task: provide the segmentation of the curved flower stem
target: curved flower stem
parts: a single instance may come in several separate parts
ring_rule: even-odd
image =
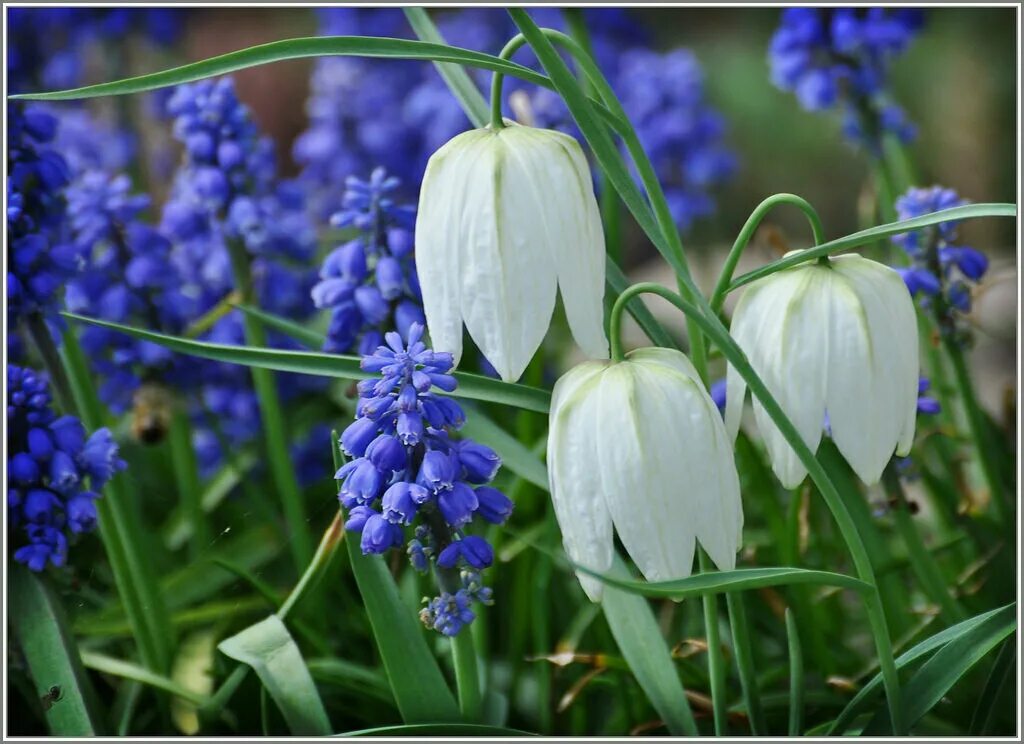
[[[479,722],[481,718],[482,698],[477,657],[470,626],[465,626],[451,638],[452,656],[460,711],[466,723]],[[458,572],[452,569],[437,568],[438,585],[444,591],[453,594],[458,591],[459,585]]]
[[[817,246],[824,242],[824,233],[821,221],[816,211],[808,201],[796,195],[787,193],[777,193],[763,200],[751,213],[737,237],[725,261],[710,300],[711,309],[716,313],[720,311],[739,260],[762,221],[773,208],[781,204],[787,204],[797,207],[806,215],[813,234],[814,245]]]
[[[654,214],[657,225],[674,257],[678,259],[677,282],[679,294],[692,303],[706,304],[690,274],[680,236],[660,182],[635,130],[613,90],[594,60],[579,43],[565,33],[542,27],[539,32],[551,42],[560,45],[570,53],[601,101],[611,113],[618,126],[614,129],[620,136],[635,166]],[[702,380],[707,381],[707,366],[705,345],[700,327],[687,317],[686,322],[692,360]],[[503,126],[501,114],[501,93],[503,74],[495,73],[492,80],[491,99],[491,127],[496,128]],[[527,42],[525,36],[521,33],[511,39],[499,54],[500,58],[507,59]],[[509,9],[516,23],[521,10]]]
[[[827,472],[804,441],[795,427],[717,316],[704,314],[696,306],[661,285],[650,283],[640,283],[632,286],[620,295],[611,312],[611,340],[612,358],[617,361],[623,360],[620,327],[623,310],[630,299],[642,293],[656,294],[667,300],[692,319],[722,351],[724,355],[742,377],[805,467],[829,508],[851,555],[859,578],[872,585],[873,590],[864,594],[865,605],[885,686],[894,733],[899,736],[906,733],[901,698],[900,684],[880,594],[869,556],[852,518]]]

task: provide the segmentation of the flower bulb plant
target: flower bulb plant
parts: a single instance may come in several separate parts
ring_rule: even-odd
[[[11,736],[398,737],[1008,736],[1014,732],[1018,545],[1013,397],[982,367],[998,356],[981,317],[997,304],[1016,205],[994,201],[1007,176],[1013,63],[1012,11],[887,8],[698,9],[694,8],[344,8],[12,10],[7,19],[7,483],[8,721]],[[856,153],[805,120],[799,109],[837,113]],[[210,38],[246,39],[258,27],[265,43],[201,60]],[[956,99],[958,117],[928,112]],[[784,182],[806,193],[761,193]],[[777,256],[749,251],[767,238]],[[805,239],[784,218],[807,220]]]

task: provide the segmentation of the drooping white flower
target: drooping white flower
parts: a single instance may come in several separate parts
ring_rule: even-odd
[[[720,569],[733,569],[741,537],[743,520],[739,486],[732,447],[720,415],[689,360],[677,350],[647,348],[630,352],[622,362],[588,361],[572,369],[557,382],[553,391],[547,456],[551,494],[567,554],[574,563],[599,573],[609,570],[613,557],[613,528],[643,575],[650,581],[684,578],[691,574],[696,539]],[[577,572],[584,590],[594,602],[602,597],[601,581],[583,572]]]
[[[770,275],[751,284],[742,296],[733,315],[731,333],[812,452],[817,449],[827,419],[831,437],[856,474],[868,485],[876,483],[894,452],[905,456],[913,443],[919,375],[917,322],[912,299],[897,271],[857,255],[843,255],[824,263],[810,262]],[[765,441],[777,477],[786,488],[796,487],[808,472],[755,397],[753,405],[756,423]],[[726,424],[733,439],[738,430],[747,385],[731,365],[727,373]]]
[[[463,321],[476,344],[505,381],[518,380],[547,332],[559,287],[571,331],[583,351],[592,358],[607,358],[608,346],[602,323],[605,265],[603,229],[587,162],[576,140],[562,133],[508,123],[503,129],[480,128],[456,136],[432,155],[423,178],[416,227],[416,262],[427,323],[435,350],[453,353],[457,362],[461,354]]]

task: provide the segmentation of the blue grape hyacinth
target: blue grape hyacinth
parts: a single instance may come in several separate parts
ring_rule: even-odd
[[[809,111],[821,111],[838,107],[843,113],[843,132],[852,141],[865,145],[874,152],[880,152],[882,135],[887,132],[904,141],[912,140],[917,132],[901,108],[891,101],[886,90],[888,69],[893,59],[903,53],[923,25],[923,15],[920,9],[856,8],[821,8],[799,7],[783,9],[780,25],[772,38],[769,53],[772,81],[779,89],[794,93],[803,108]]]
[[[347,513],[346,529],[360,533],[360,545],[364,554],[379,554],[406,544],[406,527],[415,526],[406,550],[413,568],[424,573],[434,564],[443,591],[426,605],[420,615],[425,624],[450,637],[473,620],[473,603],[491,603],[491,592],[480,583],[479,572],[493,563],[493,550],[484,538],[468,533],[468,527],[477,519],[500,525],[510,516],[514,504],[501,492],[489,485],[502,463],[492,449],[468,439],[453,439],[450,433],[461,427],[465,417],[460,405],[433,392],[433,387],[449,393],[458,385],[450,373],[453,361],[451,354],[432,352],[421,339],[425,327],[417,323],[410,326],[407,343],[394,330],[385,335],[386,343],[362,358],[361,368],[381,376],[360,381],[356,420],[342,432],[340,447],[352,459],[335,474],[341,482],[339,498]]]
[[[57,120],[37,108],[8,105],[7,232],[8,255],[7,272],[8,315],[9,329],[28,313],[38,313],[55,322],[62,292],[67,281],[78,269],[80,260],[78,248],[65,239],[64,222],[66,218],[64,192],[70,176],[66,161],[49,146],[56,134]]]
[[[911,293],[923,307],[933,308],[939,318],[941,331],[959,336],[962,330],[957,322],[957,316],[971,310],[971,287],[985,275],[989,264],[987,256],[977,249],[958,243],[956,221],[949,221],[929,228],[893,236],[893,242],[904,250],[911,259],[911,266],[897,268]],[[925,188],[912,188],[898,199],[895,206],[899,219],[904,220],[967,204],[954,190],[938,186]]]
[[[118,455],[118,448],[107,428],[98,429],[88,436],[79,419],[68,415],[57,417],[45,377],[27,368],[7,365],[7,414],[8,522],[14,558],[34,571],[42,571],[47,565],[62,566],[66,563],[70,536],[94,530],[97,518],[95,501],[106,482],[127,465]]]
[[[317,308],[331,310],[331,318],[323,349],[328,352],[369,354],[383,342],[383,332],[394,327],[404,339],[411,324],[424,322],[420,289],[413,257],[413,231],[415,208],[396,203],[394,195],[400,183],[397,178],[388,176],[384,168],[376,168],[366,182],[350,176],[347,180],[342,209],[332,216],[331,223],[338,228],[356,231],[356,235],[335,249],[326,257],[320,272],[320,280],[312,289],[312,297]]]

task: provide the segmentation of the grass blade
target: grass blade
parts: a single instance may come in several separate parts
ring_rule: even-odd
[[[299,650],[281,619],[274,614],[221,642],[218,647],[226,656],[248,665],[255,671],[264,687],[276,703],[292,734],[299,736],[323,736],[331,734],[331,727],[318,692]]]
[[[455,723],[424,723],[408,725],[386,726],[347,732],[338,735],[346,737],[442,737],[449,736],[472,737],[517,737],[536,736],[536,734],[520,730],[479,724]]]
[[[699,733],[683,687],[668,649],[650,605],[641,596],[606,585],[602,601],[604,613],[615,640],[637,681],[672,735],[677,736],[697,736]],[[616,576],[627,576],[628,572],[621,558],[617,556],[613,568]],[[633,583],[622,578],[623,583]]]
[[[985,687],[980,696],[973,715],[969,731],[972,736],[984,736],[989,735],[1003,688],[1012,675],[1016,660],[1016,646],[1015,639],[1009,638],[1003,644],[988,677]]]
[[[802,728],[804,701],[804,670],[802,650],[796,624],[791,609],[787,608],[785,612],[785,620],[790,668],[790,695],[788,733],[791,737],[799,737]]]
[[[198,705],[204,703],[204,697],[183,687],[172,680],[133,663],[91,651],[84,651],[81,656],[83,665],[99,672],[138,682],[169,693],[188,702]]]
[[[62,607],[42,578],[21,565],[13,562],[9,565],[8,597],[12,610],[9,615],[14,635],[25,657],[38,696],[50,704],[44,707],[44,715],[51,734],[64,737],[85,737],[104,733],[102,721],[97,712],[95,694],[85,673],[77,646],[67,626]]]
[[[242,303],[233,306],[244,314],[260,321],[265,327],[279,332],[301,343],[311,349],[320,349],[324,341],[323,335],[312,329],[288,319],[268,312],[251,305]]]
[[[757,736],[766,734],[766,729],[751,645],[745,599],[741,593],[728,592],[726,598],[733,641],[733,650],[741,683],[744,705],[752,735]]]
[[[971,632],[993,618],[1008,611],[1012,614],[1015,608],[1014,603],[976,616],[931,636],[896,658],[897,669],[913,663],[919,659],[932,653],[960,637]],[[858,716],[868,711],[870,703],[881,690],[882,679],[880,674],[876,674],[851,700],[832,724],[826,735],[833,736],[842,734]]]
[[[487,123],[489,114],[487,102],[465,69],[460,65],[435,61],[435,66],[450,90],[457,99],[474,127],[481,128]],[[424,8],[405,7],[403,10],[410,25],[421,41],[447,46],[445,40]]]
[[[1016,605],[1010,605],[999,610],[974,627],[955,638],[941,648],[915,673],[906,686],[905,717],[911,727],[941,700],[964,674],[1016,629]],[[862,732],[866,735],[887,735],[892,728],[886,711],[880,710]]]
[[[606,584],[629,593],[648,597],[681,600],[685,598],[776,586],[808,584],[838,587],[863,592],[871,590],[870,584],[843,574],[814,570],[785,567],[774,567],[738,569],[727,571],[713,571],[696,575],[683,579],[655,582],[649,582],[624,578],[618,574],[602,574],[577,565],[576,570],[592,575]]]
[[[362,554],[356,540],[344,540],[352,568],[395,701],[405,723],[416,723],[460,720],[459,709],[435,659],[428,648],[422,629],[399,594],[398,589],[381,556]],[[337,432],[332,432],[332,451],[336,467],[342,466]]]
[[[133,337],[149,341],[177,352],[219,361],[281,371],[358,380],[377,376],[361,370],[357,357],[321,353],[235,346],[196,341],[69,313],[62,313],[67,318],[117,331]],[[505,382],[480,375],[455,372],[459,384],[454,396],[503,404],[547,414],[550,404],[550,392],[539,388]]]

